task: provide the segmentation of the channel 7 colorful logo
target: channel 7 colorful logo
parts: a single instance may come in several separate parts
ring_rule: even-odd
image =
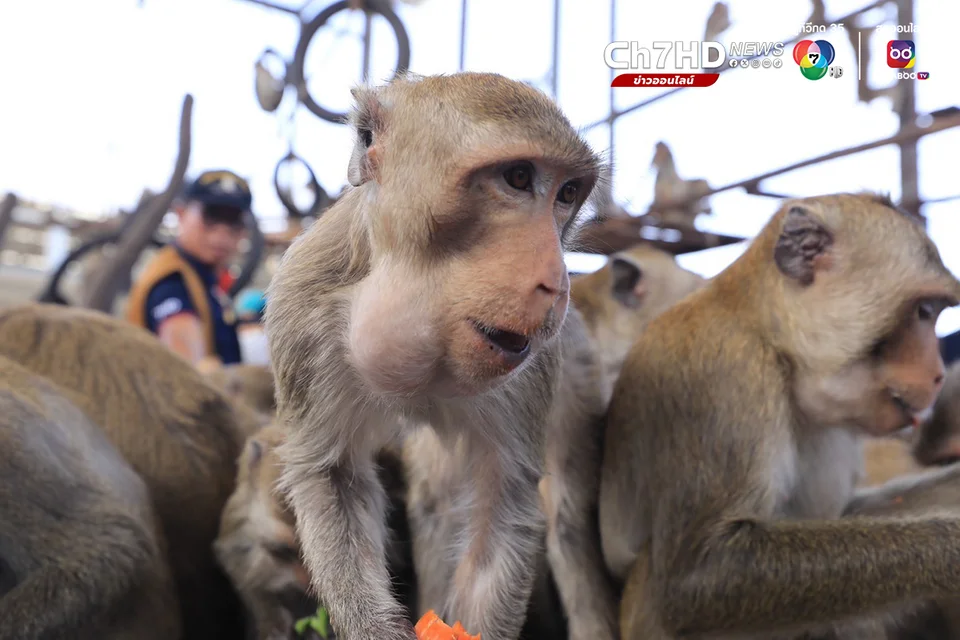
[[[835,58],[835,50],[832,44],[825,40],[800,40],[793,49],[793,57],[803,76],[810,80],[817,80],[825,76],[829,68],[832,77],[839,77],[842,73],[842,69],[829,67]]]
[[[906,69],[914,67],[916,56],[916,48],[914,42],[909,40],[890,40],[887,45],[887,63],[888,67],[898,69]]]

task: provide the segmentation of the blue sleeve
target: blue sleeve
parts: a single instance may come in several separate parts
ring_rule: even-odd
[[[156,333],[159,327],[166,319],[184,312],[196,314],[196,311],[190,300],[182,275],[178,274],[173,274],[157,282],[147,296],[146,307],[146,319],[149,330]]]

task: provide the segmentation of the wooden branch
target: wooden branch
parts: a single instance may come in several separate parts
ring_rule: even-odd
[[[13,214],[18,202],[18,198],[12,193],[8,193],[0,203],[0,248],[2,248],[5,235],[10,228],[13,220]]]
[[[191,147],[192,95],[186,94],[182,107],[179,136],[179,151],[174,170],[165,192],[158,195],[142,198],[127,227],[121,237],[112,256],[101,265],[91,277],[91,285],[88,289],[89,293],[83,303],[85,307],[110,313],[116,296],[123,283],[129,276],[133,266],[159,226],[181,188],[188,165]]]
[[[675,255],[743,242],[745,238],[705,232],[695,229],[672,229],[651,224],[649,219],[646,215],[626,218],[608,218],[600,222],[587,222],[581,230],[574,250],[589,253],[608,255],[641,244],[648,244]],[[671,240],[668,236],[674,236],[676,240]]]

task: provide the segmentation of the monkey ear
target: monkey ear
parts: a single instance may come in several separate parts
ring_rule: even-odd
[[[792,206],[787,212],[780,235],[774,248],[774,259],[781,272],[802,285],[807,286],[813,283],[816,271],[823,266],[824,258],[833,241],[833,234],[806,209],[800,206]]]
[[[352,119],[356,133],[356,137],[348,168],[348,181],[353,186],[359,186],[371,180],[378,181],[382,147],[379,139],[383,131],[383,107],[375,90],[361,87],[354,87],[351,91],[356,103]]]
[[[628,308],[639,308],[646,291],[646,284],[643,280],[643,272],[641,268],[631,261],[614,256],[611,260],[611,270],[613,279],[612,294],[615,299]]]

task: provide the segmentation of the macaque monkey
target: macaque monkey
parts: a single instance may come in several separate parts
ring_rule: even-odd
[[[178,602],[147,488],[98,428],[49,381],[0,356],[0,640],[82,639],[123,640],[176,640],[181,637]]]
[[[944,371],[934,326],[942,309],[959,303],[960,283],[944,266],[936,248],[918,221],[881,196],[841,194],[786,201],[740,258],[701,289],[662,314],[649,325],[627,357],[609,409],[600,499],[600,526],[605,560],[614,576],[624,581],[638,561],[649,563],[640,603],[664,636],[774,636],[814,632],[909,609],[925,599],[941,600],[960,595],[960,516],[946,514],[911,518],[840,517],[853,496],[859,468],[860,435],[884,436],[914,422],[940,392]]]
[[[703,41],[715,41],[724,32],[730,28],[731,24],[728,5],[723,2],[716,2],[706,22]]]
[[[220,367],[206,374],[211,381],[233,399],[244,403],[252,409],[264,415],[271,416],[275,413],[276,407],[273,374],[269,366],[246,364],[232,364]]]
[[[455,502],[469,513],[447,549],[456,564],[438,614],[489,640],[516,640],[523,622],[544,530],[538,487],[544,468],[544,433],[559,380],[559,334],[567,313],[570,283],[563,255],[577,225],[578,214],[600,176],[600,161],[552,101],[539,91],[496,74],[464,73],[423,78],[407,75],[378,88],[357,88],[351,122],[357,137],[348,172],[351,189],[287,249],[267,295],[266,327],[277,384],[278,415],[289,432],[280,452],[286,468],[281,480],[294,510],[308,571],[340,639],[414,640],[412,621],[392,592],[385,558],[384,493],[373,462],[375,453],[416,426],[429,426],[451,449],[462,437],[468,483]]]
[[[684,179],[679,176],[672,153],[668,145],[663,141],[656,143],[652,166],[657,172],[654,188],[654,206],[670,204],[667,209],[650,212],[666,226],[673,226],[679,228],[694,228],[694,221],[698,215],[711,213],[707,195],[711,189],[707,181],[703,179]]]
[[[604,404],[608,402],[615,382],[627,353],[639,335],[651,320],[688,294],[702,287],[707,282],[704,278],[679,266],[672,255],[648,245],[640,245],[612,255],[604,267],[594,272],[577,276],[571,279],[571,300],[583,317],[602,367]]]
[[[294,622],[315,612],[319,604],[308,595],[310,580],[300,557],[300,547],[296,537],[294,514],[274,485],[282,470],[275,449],[283,440],[282,429],[272,424],[264,428],[249,439],[239,460],[236,489],[224,507],[219,534],[214,546],[218,561],[232,580],[245,604],[258,640],[287,640]]]
[[[169,550],[169,558],[178,590],[185,638],[241,637],[243,621],[242,604],[215,559],[212,545],[218,531],[221,511],[235,484],[237,460],[247,436],[259,427],[260,419],[226,397],[185,360],[173,353],[150,333],[120,319],[99,312],[56,305],[30,304],[0,310],[0,354],[49,379],[100,428],[147,486]]]
[[[241,595],[251,621],[249,626],[258,640],[288,640],[294,621],[314,614],[319,604],[310,593],[310,580],[302,561],[294,514],[278,486],[282,466],[276,450],[283,441],[283,429],[272,423],[250,437],[239,460],[236,488],[224,508],[218,537],[214,545],[217,558]],[[384,450],[379,457],[383,482],[391,497],[391,505],[403,511],[403,497],[397,494],[405,491],[398,452]],[[408,540],[397,540],[396,548],[391,549],[390,566],[395,583],[410,581],[402,572],[409,565],[404,548]],[[407,532],[401,528],[390,531],[405,536]],[[391,523],[396,528],[398,522],[395,517]]]
[[[943,387],[934,406],[929,420],[925,421],[918,430],[913,449],[914,456],[919,463],[926,466],[951,464],[960,460],[960,361],[950,365],[946,372]]]

